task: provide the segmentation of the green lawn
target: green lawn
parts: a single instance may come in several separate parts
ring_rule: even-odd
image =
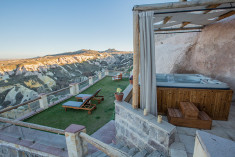
[[[86,126],[87,132],[89,135],[93,133],[113,118],[114,108],[114,92],[115,94],[117,88],[125,89],[129,83],[129,79],[127,78],[122,79],[124,80],[118,81],[113,81],[112,82],[111,77],[105,77],[105,78],[95,84],[83,92],[81,93],[85,93],[89,94],[94,93],[97,89],[102,88],[102,89],[99,94],[104,96],[104,101],[103,101],[99,104],[95,101],[93,101],[93,103],[97,104],[97,109],[93,111],[91,115],[88,115],[88,112],[84,110],[67,109],[66,113],[63,107],[62,109],[62,104],[67,101],[76,101],[74,96],[71,98],[46,110],[30,118],[25,120],[25,122],[33,123],[60,129],[65,129],[71,124],[77,124]]]

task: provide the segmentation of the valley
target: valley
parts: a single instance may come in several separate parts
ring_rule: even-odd
[[[133,59],[133,53],[126,51],[118,51],[114,49],[109,49],[105,51],[83,50],[47,56],[28,59],[14,60],[0,61],[0,109],[18,104],[32,99],[36,97],[42,93],[47,93],[58,90],[65,87],[69,86],[70,83],[77,83],[97,74],[101,71],[110,70],[126,71],[132,69]]]

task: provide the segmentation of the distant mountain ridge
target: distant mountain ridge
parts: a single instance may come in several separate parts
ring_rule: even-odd
[[[82,62],[94,59],[101,58],[99,59],[104,58],[117,54],[129,54],[133,52],[129,51],[119,51],[114,49],[110,49],[103,51],[89,50],[84,49],[72,52],[68,52],[51,55],[47,55],[43,57],[39,57],[26,59],[22,59],[8,60],[0,61],[0,75],[11,75],[15,74],[16,75],[21,74],[27,71],[41,71],[49,68],[53,68],[57,66],[66,65],[64,64],[82,63]]]
[[[88,49],[90,50],[85,49],[81,49],[81,50],[70,52],[61,53],[50,55],[45,55],[48,56],[53,56],[68,55],[72,55],[86,53],[92,53],[90,54],[95,53],[110,53],[117,52],[115,53],[120,52],[132,52],[130,51],[121,51],[114,49],[108,49],[104,51],[100,51],[92,50]]]

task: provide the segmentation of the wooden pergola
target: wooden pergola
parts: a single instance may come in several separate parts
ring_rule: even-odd
[[[133,79],[132,102],[132,106],[134,109],[138,108],[139,93],[138,80],[140,68],[140,40],[139,17],[139,12],[154,11],[153,21],[154,29],[155,34],[181,33],[192,32],[196,32],[194,31],[200,32],[205,26],[216,22],[231,16],[235,14],[235,0],[210,0],[186,1],[184,0],[179,2],[163,3],[143,5],[138,5],[134,6],[133,11],[133,45],[134,49],[133,64]]]

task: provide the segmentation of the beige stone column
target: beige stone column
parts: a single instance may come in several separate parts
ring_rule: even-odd
[[[108,76],[109,75],[109,71],[107,70],[105,70],[105,75]]]
[[[98,75],[99,80],[101,80],[102,76],[102,73],[100,71]]]
[[[93,85],[94,82],[93,77],[89,77],[89,85]]]
[[[74,83],[73,83],[69,85],[70,87],[70,94],[72,95],[76,95],[77,93],[76,92],[76,88]]]
[[[66,141],[68,152],[68,156],[71,157],[83,157],[87,155],[88,151],[87,142],[81,139],[80,135],[79,137],[80,132],[82,132],[86,133],[86,130],[85,126],[78,125],[74,124],[72,124],[67,128],[65,130],[65,135]]]
[[[79,84],[77,83],[76,82],[74,86],[75,88],[75,93],[78,94],[80,93]]]
[[[42,99],[39,99],[40,108],[45,109],[49,108],[48,107],[48,104],[47,95],[43,93],[39,95],[41,98]]]

